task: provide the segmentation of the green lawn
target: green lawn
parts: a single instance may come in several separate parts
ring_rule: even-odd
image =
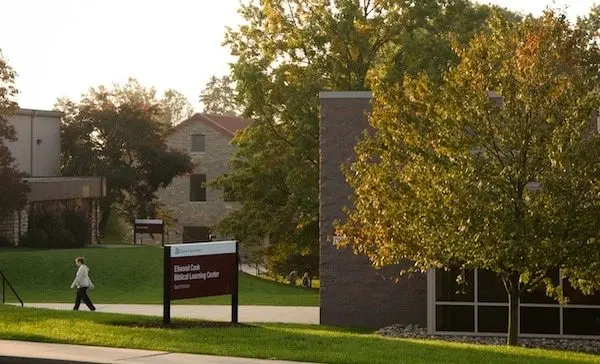
[[[174,320],[174,328],[160,328],[160,318],[86,312],[40,310],[0,305],[0,339],[8,339],[94,345],[234,356],[331,363],[501,363],[585,363],[600,362],[600,356],[566,352],[498,346],[483,346],[436,341],[386,338],[362,331],[307,325],[263,324],[233,327],[229,324],[186,320]]]
[[[69,287],[76,271],[74,258],[80,255],[84,256],[90,268],[90,275],[96,287],[90,294],[94,301],[100,303],[162,303],[162,291],[163,249],[156,247],[144,246],[105,248],[98,247],[82,249],[58,250],[42,250],[4,249],[0,250],[0,267],[25,302],[73,302],[74,292]],[[318,306],[319,302],[318,291],[295,287],[258,278],[245,274],[240,274],[239,303],[243,305]],[[195,304],[230,304],[230,295],[178,301],[172,303]]]

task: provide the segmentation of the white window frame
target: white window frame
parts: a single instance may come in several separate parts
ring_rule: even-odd
[[[207,139],[205,134],[195,133],[197,134],[191,134],[190,139],[190,152],[193,154],[205,154],[206,150],[206,139]],[[203,150],[199,151],[194,150],[194,137],[196,136],[202,136],[204,140],[203,141]]]
[[[455,336],[495,336],[506,337],[508,333],[497,333],[479,332],[478,327],[478,307],[508,307],[509,303],[493,302],[478,302],[478,270],[474,269],[474,300],[470,302],[444,301],[436,301],[436,280],[435,269],[432,269],[427,272],[427,301],[428,307],[427,328],[428,334]],[[600,339],[600,335],[566,335],[563,333],[564,327],[564,308],[583,309],[595,309],[600,310],[600,305],[570,304],[566,305],[562,305],[558,303],[547,304],[537,303],[521,303],[519,299],[518,319],[519,337],[526,337],[566,338],[585,339]],[[546,307],[559,309],[559,314],[560,334],[542,334],[520,333],[520,323],[521,307]],[[436,331],[436,310],[437,306],[454,306],[470,306],[474,308],[474,332],[452,331]],[[559,278],[561,289],[563,284],[562,273]]]

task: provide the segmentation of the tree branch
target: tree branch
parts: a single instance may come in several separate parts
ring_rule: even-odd
[[[301,30],[301,28],[298,24],[298,22],[295,15],[294,14],[290,0],[286,0],[287,5],[291,15],[291,19],[295,29],[300,30]],[[311,59],[308,56],[308,50],[304,38],[302,38],[303,40],[301,43],[301,49],[304,53],[304,57],[308,65],[311,65],[312,63]]]
[[[486,128],[488,132],[488,136],[491,138],[492,148],[492,155],[494,155],[501,166],[504,169],[506,166],[502,158],[502,153],[496,141],[492,126],[489,113],[487,113],[486,116]],[[489,148],[485,148],[488,149],[489,151]]]
[[[288,139],[279,133],[275,124],[270,122],[267,122],[270,128],[273,133],[277,138],[296,150],[298,150],[297,146]],[[302,152],[299,153],[303,156],[304,160],[305,159],[309,162],[315,166],[318,166],[318,162]]]

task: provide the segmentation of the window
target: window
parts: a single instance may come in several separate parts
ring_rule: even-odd
[[[210,229],[205,226],[183,226],[183,242],[206,242],[210,241]]]
[[[585,335],[600,335],[600,309],[590,308],[568,308],[568,305],[564,310],[564,334]]]
[[[190,176],[190,201],[206,201],[206,174],[195,174]]]
[[[585,295],[580,291],[574,288],[567,279],[563,279],[563,292],[565,296],[569,299],[569,305],[596,305],[600,306],[600,292],[592,295]]]
[[[193,136],[192,134],[191,147],[191,152],[205,152],[205,135],[201,134],[194,134]]]
[[[506,333],[508,328],[508,299],[501,280],[495,273],[484,270],[466,271],[462,272],[458,269],[442,270],[437,269],[428,273],[429,284],[435,288],[430,303],[434,310],[432,330],[440,332]],[[545,287],[541,285],[532,291],[524,294],[519,301],[519,330],[521,334],[550,335],[600,335],[600,292],[587,296],[576,289],[565,279],[559,279],[560,275],[558,270],[549,275],[554,284],[561,286],[566,297],[570,299],[569,304],[562,306],[554,299],[546,296]],[[455,279],[460,274],[463,284],[458,284]]]
[[[444,305],[439,305],[436,310],[436,331],[474,332],[474,306],[452,305],[448,306]]]
[[[238,201],[236,198],[236,197],[232,188],[226,186],[223,191],[223,196],[224,202],[233,202]]]
[[[487,302],[508,303],[508,297],[505,290],[503,283],[500,277],[496,274],[492,272],[485,270],[478,270],[478,302]]]
[[[508,330],[508,306],[478,306],[478,332],[497,333],[506,333]]]
[[[546,293],[546,289],[545,284],[542,283],[531,292],[525,292],[521,298],[521,303],[525,303],[542,304],[551,304],[556,305],[557,303],[556,299],[549,297]],[[559,285],[559,272],[560,271],[556,270],[551,273],[552,283],[555,285]]]
[[[474,292],[473,288],[474,282],[474,270],[463,271],[456,269],[451,269],[446,271],[442,270],[436,270],[436,297],[437,301],[464,302],[472,302]],[[458,276],[462,276],[462,283],[457,282]]]
[[[554,307],[520,307],[520,329],[521,333],[546,334],[560,334],[560,311],[557,305]]]

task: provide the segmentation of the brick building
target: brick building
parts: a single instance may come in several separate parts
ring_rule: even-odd
[[[168,212],[172,220],[167,233],[167,241],[171,243],[186,241],[208,241],[211,229],[221,218],[239,204],[233,201],[228,201],[222,190],[214,189],[205,185],[217,177],[225,174],[229,169],[228,164],[236,148],[230,143],[236,132],[245,127],[248,123],[242,118],[197,113],[176,126],[167,137],[167,143],[169,147],[188,153],[191,157],[195,166],[192,174],[175,178],[169,187],[159,190],[158,196],[161,203]]]
[[[61,150],[60,127],[62,114],[54,111],[22,109],[7,117],[8,123],[15,128],[17,141],[7,143],[18,169],[28,176],[23,180],[30,186],[27,205],[22,211],[15,211],[2,219],[0,223],[0,235],[16,245],[31,226],[37,214],[44,211],[49,210],[62,212],[73,209],[85,212],[90,225],[90,236],[86,243],[97,243],[98,235],[98,217],[99,199],[106,194],[106,184],[103,177],[68,177],[60,175],[61,159]]]
[[[368,118],[371,96],[371,92],[321,92],[320,97],[321,109],[320,132],[320,274],[321,294],[320,323],[330,325],[358,326],[376,328],[397,323],[418,325],[427,328],[428,333],[453,334],[501,335],[507,332],[508,302],[501,280],[493,273],[481,270],[466,272],[465,276],[466,286],[458,286],[456,282],[457,273],[431,270],[426,274],[403,279],[396,283],[386,278],[398,268],[391,266],[376,272],[366,257],[354,255],[350,249],[339,250],[333,246],[333,221],[344,219],[343,207],[348,205],[352,190],[346,183],[340,168],[343,164],[351,163],[355,155],[354,149],[358,136],[369,127]],[[556,284],[560,284],[570,301],[569,305],[560,305],[553,299],[546,296],[544,290],[539,290],[523,295],[519,305],[519,328],[521,336],[541,336],[600,337],[600,294],[585,296],[572,288],[566,280],[560,280],[558,271],[553,278]]]
[[[371,92],[322,92],[320,95],[321,103],[320,146],[320,324],[368,327],[378,327],[397,322],[417,324],[425,326],[427,322],[427,297],[426,280],[424,276],[402,281],[396,284],[386,278],[386,274],[393,272],[394,267],[381,271],[374,270],[366,257],[354,255],[350,249],[339,250],[333,246],[333,222],[344,217],[342,210],[352,192],[351,188],[346,183],[340,167],[353,161],[355,141],[368,126],[368,115],[371,96]]]

